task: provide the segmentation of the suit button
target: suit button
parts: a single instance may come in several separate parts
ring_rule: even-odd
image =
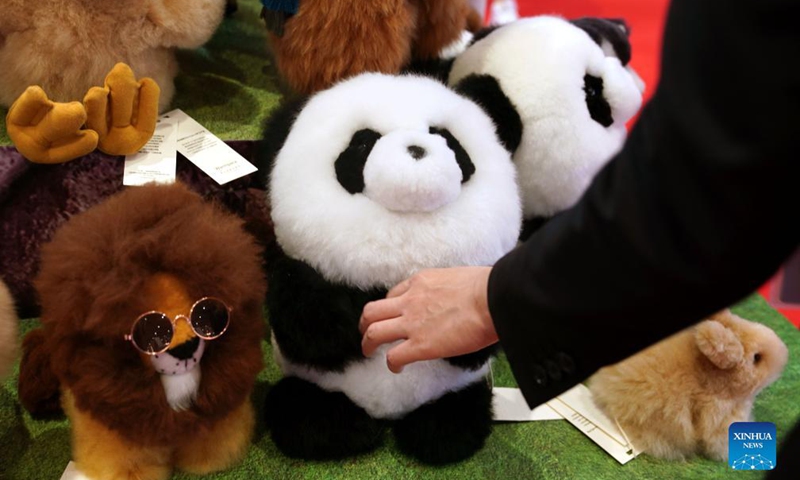
[[[548,379],[546,371],[541,365],[535,364],[532,369],[532,373],[534,382],[538,385],[542,387],[548,385]]]
[[[557,354],[555,358],[558,362],[563,372],[569,375],[575,372],[575,363],[573,359],[568,355],[562,352]]]
[[[555,381],[559,381],[562,376],[562,372],[559,366],[555,361],[551,360],[547,360],[545,363],[546,370],[550,378]]]

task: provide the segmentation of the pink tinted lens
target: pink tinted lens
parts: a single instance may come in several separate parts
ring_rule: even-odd
[[[173,328],[172,324],[166,315],[159,313],[149,313],[139,318],[133,329],[132,336],[132,340],[135,346],[145,353],[159,353],[167,349],[173,337]]]

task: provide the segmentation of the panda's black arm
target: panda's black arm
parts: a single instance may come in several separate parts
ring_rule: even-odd
[[[385,297],[386,290],[364,291],[330,283],[306,263],[290,258],[277,246],[273,245],[267,250],[267,270],[268,286],[267,303],[270,325],[284,357],[294,362],[324,369],[340,371],[351,361],[362,359],[361,338],[358,325],[363,307],[367,302]]]
[[[490,357],[496,354],[498,349],[497,345],[493,345],[472,353],[455,357],[446,358],[445,360],[455,366],[471,370],[475,370],[483,366],[488,361]]]

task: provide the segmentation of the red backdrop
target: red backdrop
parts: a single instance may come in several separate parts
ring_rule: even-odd
[[[568,18],[575,18],[585,16],[596,16],[618,18],[624,18],[631,27],[632,59],[632,66],[647,84],[646,99],[652,94],[658,79],[661,39],[668,0],[518,0],[519,11],[521,16],[528,16],[544,14],[555,14]]]

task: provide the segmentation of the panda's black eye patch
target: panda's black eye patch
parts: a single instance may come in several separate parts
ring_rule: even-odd
[[[363,172],[364,167],[368,157],[377,141],[381,138],[381,134],[371,129],[363,129],[354,133],[348,146],[338,157],[335,163],[335,171],[339,182],[349,193],[354,194],[363,192],[365,186]]]
[[[450,131],[444,128],[430,127],[429,132],[432,134],[442,136],[446,141],[448,146],[454,153],[458,164],[462,172],[462,183],[466,183],[475,172],[476,169],[470,157],[458,140],[454,137]]]
[[[608,127],[613,124],[613,120],[611,108],[604,96],[603,87],[603,79],[586,74],[584,78],[584,87],[586,102],[591,118],[605,127]]]

